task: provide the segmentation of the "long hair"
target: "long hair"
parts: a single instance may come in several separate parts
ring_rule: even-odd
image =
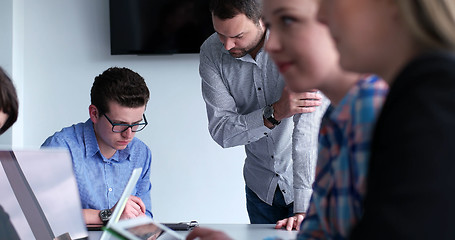
[[[424,48],[433,49],[442,49],[454,51],[455,49],[455,0],[396,0],[397,3],[401,11],[406,24],[415,38]]]

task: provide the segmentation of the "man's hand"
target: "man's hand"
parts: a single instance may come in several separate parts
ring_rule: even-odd
[[[186,240],[192,240],[197,238],[201,240],[232,240],[229,236],[224,233],[220,231],[213,230],[206,228],[196,227],[187,235]]]
[[[305,213],[296,213],[295,216],[286,219],[280,220],[278,221],[275,227],[276,229],[280,229],[284,227],[289,231],[294,230],[292,229],[300,230],[300,226],[305,216]]]
[[[281,121],[281,120],[292,116],[299,113],[307,113],[314,112],[317,106],[320,106],[322,102],[322,98],[321,94],[317,93],[317,90],[299,93],[291,91],[286,85],[283,90],[280,98],[277,102],[273,104],[274,112],[274,116],[276,120]]]
[[[139,197],[135,196],[130,196],[122,213],[120,217],[120,219],[127,219],[134,218],[145,215],[146,209],[145,205]],[[117,204],[113,207],[112,211],[113,211]]]

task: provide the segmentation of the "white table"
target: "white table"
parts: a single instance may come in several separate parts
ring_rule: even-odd
[[[265,239],[276,240],[287,240],[296,239],[297,231],[287,231],[283,229],[274,229],[275,224],[200,224],[201,227],[212,228],[210,229],[220,230],[228,234],[232,239],[237,240],[261,240]],[[96,231],[89,231],[89,240],[95,239],[96,240],[100,238],[102,232]],[[186,231],[176,231],[184,237],[189,233]]]

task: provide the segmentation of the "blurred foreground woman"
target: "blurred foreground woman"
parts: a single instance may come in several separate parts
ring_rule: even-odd
[[[452,204],[455,197],[455,11],[455,0],[345,0],[341,1],[329,0],[321,0],[319,20],[328,25],[340,54],[340,62],[343,68],[351,71],[376,73],[389,83],[390,91],[377,122],[373,137],[364,216],[351,235],[351,239],[455,239],[455,209]]]

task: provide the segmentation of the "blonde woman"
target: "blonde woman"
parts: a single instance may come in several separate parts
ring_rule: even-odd
[[[360,223],[355,227],[351,235],[351,239],[455,239],[455,210],[453,203],[455,195],[455,57],[453,53],[455,46],[455,0],[346,0],[340,1],[322,0],[319,15],[320,21],[328,25],[340,54],[340,63],[346,69],[352,71],[376,73],[387,81],[391,86],[389,94],[377,122],[373,137],[364,216]]]

